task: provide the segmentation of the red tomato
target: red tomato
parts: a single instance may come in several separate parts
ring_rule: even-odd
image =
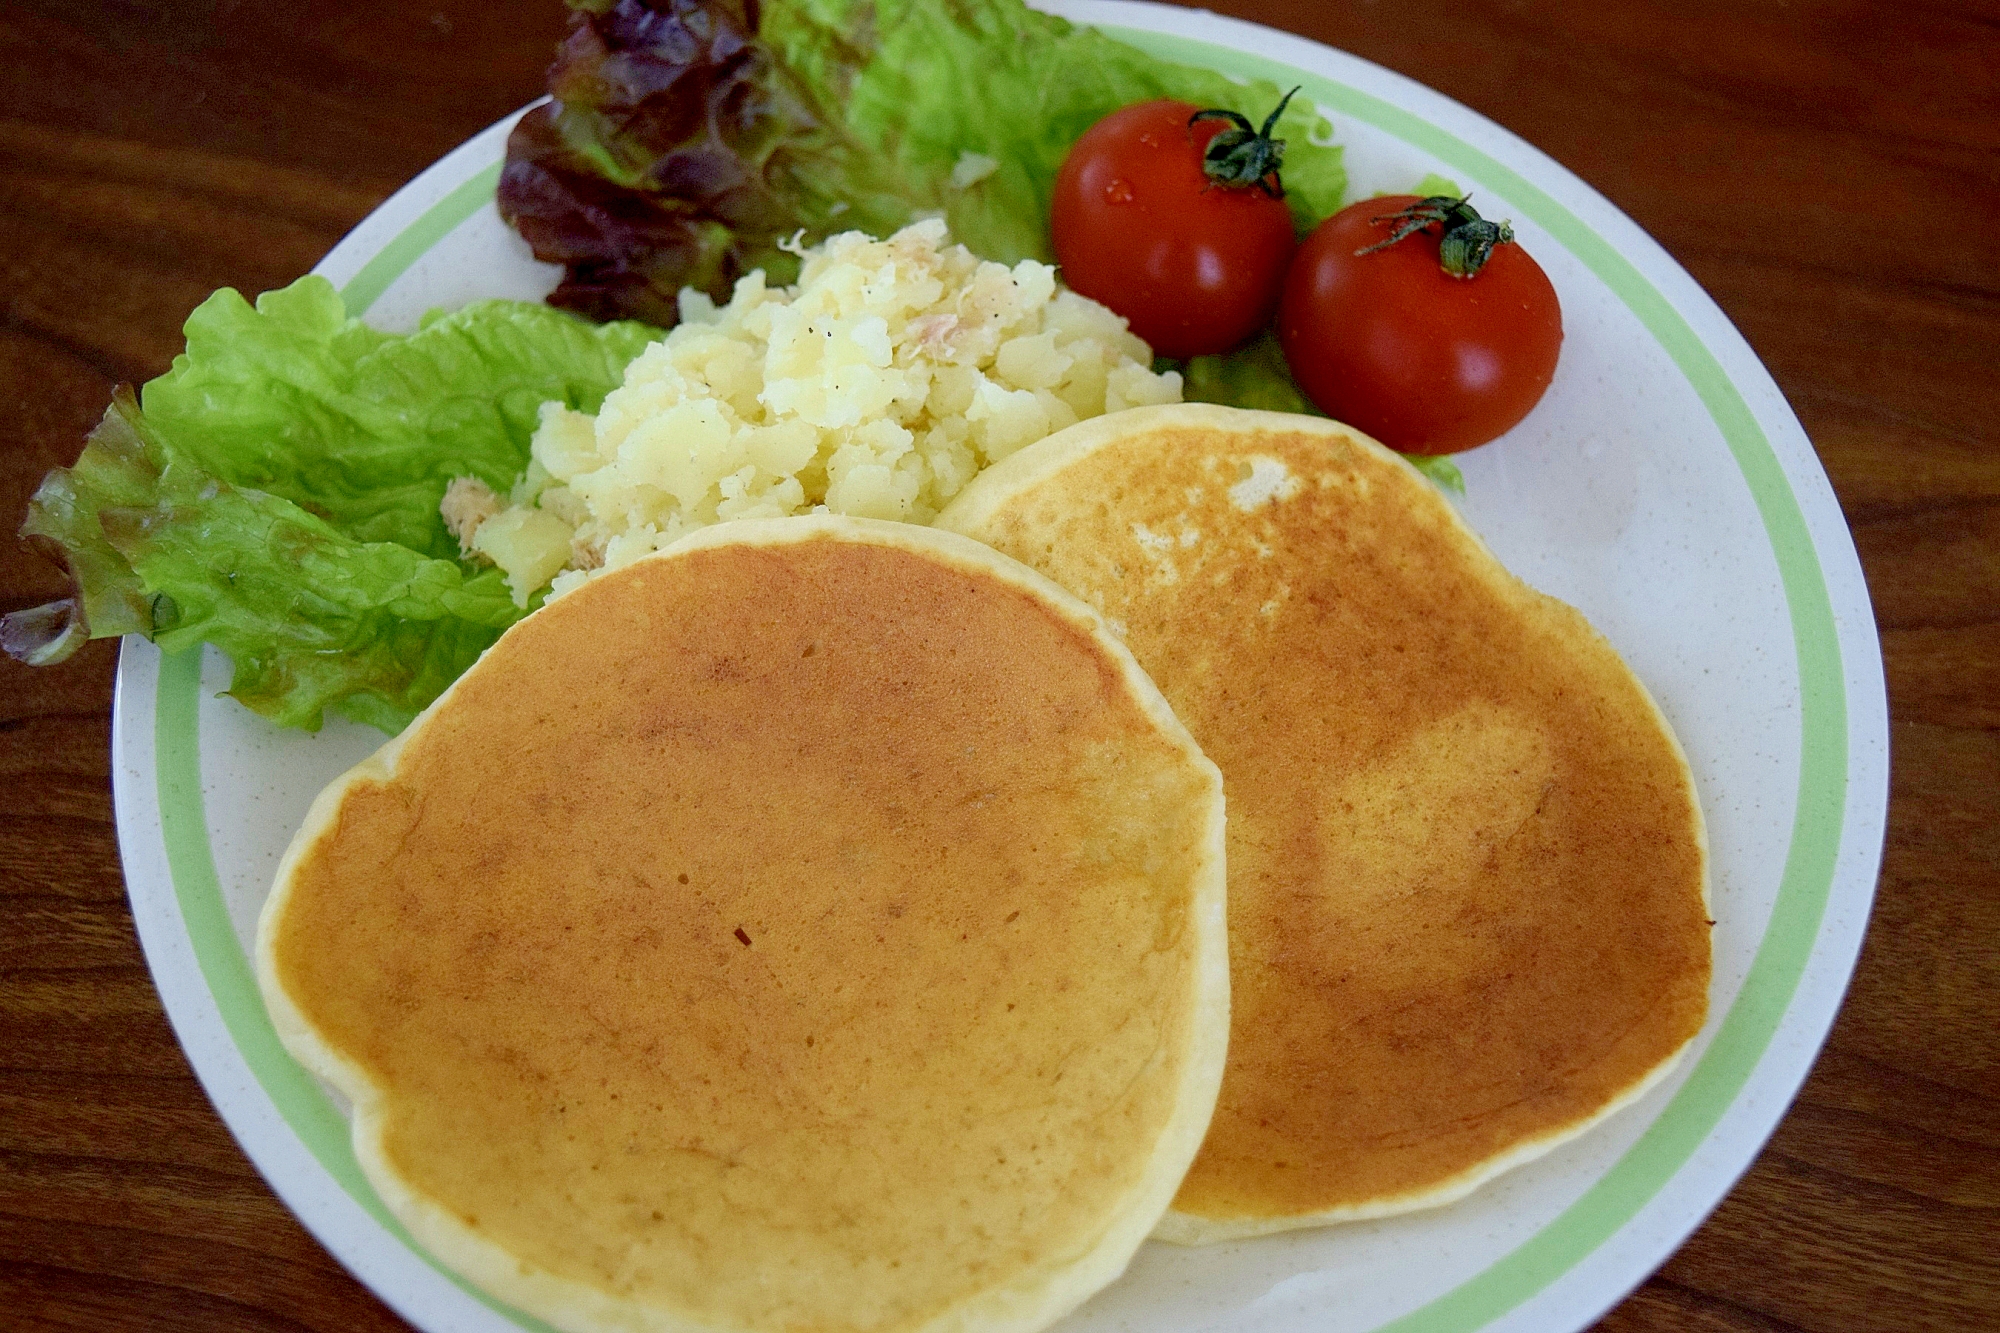
[[[1202,155],[1210,140],[1230,126],[1219,120],[1188,124],[1198,108],[1179,101],[1161,100],[1126,107],[1097,122],[1072,148],[1056,177],[1051,216],[1054,249],[1066,284],[1123,316],[1157,354],[1175,358],[1225,352],[1269,323],[1295,243],[1293,223],[1284,200],[1260,186],[1215,185],[1203,172]]]
[[[1417,454],[1449,454],[1488,442],[1518,423],[1542,396],[1553,376],[1563,338],[1556,291],[1539,266],[1517,243],[1500,243],[1473,277],[1450,277],[1439,265],[1439,227],[1434,225],[1371,254],[1355,252],[1388,239],[1394,224],[1374,221],[1417,203],[1415,196],[1389,196],[1353,204],[1322,223],[1301,245],[1285,281],[1277,328],[1294,380],[1319,409],[1396,449]]]

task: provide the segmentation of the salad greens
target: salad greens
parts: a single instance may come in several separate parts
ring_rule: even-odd
[[[349,317],[329,282],[310,276],[251,305],[231,289],[212,295],[186,322],[187,351],[137,396],[122,388],[74,467],[52,472],[35,495],[22,533],[60,547],[78,589],[73,599],[7,617],[0,636],[9,652],[35,662],[60,660],[87,638],[142,632],[173,652],[206,640],[233,659],[232,696],[282,724],[317,729],[325,708],[397,732],[520,615],[498,570],[470,571],[438,512],[449,479],[474,475],[503,493],[524,470],[540,404],[550,399],[595,412],[632,357],[659,332],[633,322],[594,326],[539,304],[487,300],[427,321],[411,336],[380,333]]]
[[[523,117],[512,134],[499,191],[500,209],[543,260],[565,265],[565,277],[548,300],[594,318],[632,317],[671,327],[683,285],[725,301],[736,276],[762,266],[775,284],[794,280],[798,259],[779,245],[854,228],[885,236],[923,211],[943,213],[957,239],[992,260],[1052,259],[1047,223],[1053,180],[1073,141],[1100,118],[1120,107],[1162,96],[1262,117],[1285,91],[1268,82],[1236,83],[1214,72],[1170,63],[1009,0],[572,0],[572,29],[549,76],[553,101]],[[1240,350],[1178,364],[1189,401],[1317,414],[1293,382],[1275,338],[1267,334]],[[1340,207],[1346,183],[1342,154],[1318,113],[1295,103],[1280,116],[1286,195],[1301,234]],[[1461,474],[1446,457],[1410,459],[1442,487],[1463,491]]]
[[[1125,105],[1164,96],[1263,117],[1285,90],[1170,63],[1012,0],[664,0],[572,0],[572,29],[551,72],[552,102],[527,114],[513,131],[499,191],[500,208],[542,259],[566,265],[566,277],[549,300],[596,318],[636,317],[671,326],[680,288],[693,285],[721,302],[737,276],[762,266],[774,284],[793,281],[798,260],[778,246],[802,230],[807,243],[850,228],[884,236],[923,213],[943,213],[956,239],[990,260],[1051,259],[1047,217],[1054,178],[1072,143],[1101,117]],[[1287,196],[1301,231],[1338,209],[1346,183],[1340,148],[1325,143],[1326,122],[1297,102],[1281,116]]]

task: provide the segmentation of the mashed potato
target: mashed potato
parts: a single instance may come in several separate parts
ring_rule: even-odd
[[[1053,267],[1032,261],[1004,267],[949,243],[944,222],[931,219],[878,242],[859,232],[838,235],[805,252],[798,286],[771,290],[759,270],[737,282],[731,301],[720,309],[698,292],[681,293],[681,324],[635,359],[594,418],[554,402],[543,407],[528,469],[505,507],[475,482],[456,481],[444,510],[468,555],[488,558],[506,572],[517,602],[552,580],[559,594],[600,566],[615,567],[668,544],[691,529],[730,519],[820,512],[928,523],[980,469],[1077,420],[1132,406],[1180,401],[1180,376],[1152,373],[1150,349],[1104,306],[1059,287]]]

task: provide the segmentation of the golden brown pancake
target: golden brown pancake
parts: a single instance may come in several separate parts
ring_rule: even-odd
[[[1221,1076],[1228,1013],[1220,779],[1132,659],[1086,607],[1035,573],[967,539],[894,523],[801,518],[722,525],[585,585],[517,624],[407,732],[323,793],[285,859],[260,928],[259,979],[287,1047],[353,1100],[355,1151],[375,1188],[424,1245],[492,1293],[567,1330],[1037,1330],[1116,1276],[1164,1211],[1203,1135]]]
[[[1704,1022],[1710,964],[1703,826],[1682,752],[1647,692],[1580,613],[1511,577],[1428,482],[1398,457],[1337,423],[1297,416],[1178,405],[1134,410],[1077,425],[1015,454],[974,481],[937,521],[1037,567],[1103,612],[1226,776],[1234,1027],[1223,1091],[1208,1137],[1159,1235],[1192,1243],[1446,1203],[1602,1118],[1661,1077]]]

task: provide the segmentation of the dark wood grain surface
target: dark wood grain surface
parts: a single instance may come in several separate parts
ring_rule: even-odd
[[[2000,433],[2000,7],[1958,0],[1714,3],[1710,0],[1462,0],[1449,6],[1318,0],[1237,0],[1216,7],[1354,51],[1455,97],[1550,152],[1640,222],[1712,293],[1768,365],[1813,439],[1853,528],[1880,619],[1892,703],[1894,775],[1886,858],[1875,915],[1848,1001],[1808,1085],[1751,1171],[1681,1251],[1602,1323],[1608,1331],[2000,1329]],[[535,95],[563,18],[558,0],[303,4],[268,0],[6,0],[0,21],[0,526],[12,528],[43,471],[71,461],[115,385],[164,371],[188,311],[216,286],[263,290],[294,279],[395,187],[471,133]],[[404,1327],[303,1232],[247,1163],[191,1076],[148,978],[124,897],[113,832],[107,749],[114,648],[100,642],[57,669],[0,668],[0,1328],[386,1330]],[[56,571],[0,540],[0,610],[34,604],[60,592]]]

